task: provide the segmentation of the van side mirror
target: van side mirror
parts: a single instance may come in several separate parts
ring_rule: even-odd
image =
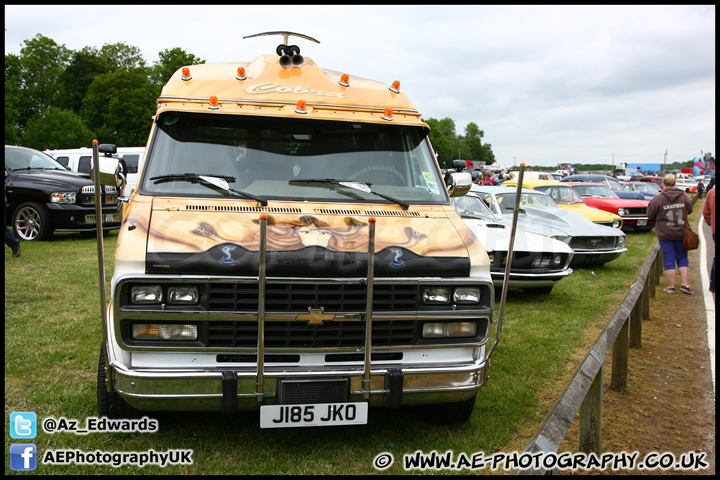
[[[455,172],[449,174],[446,178],[446,183],[450,197],[458,197],[466,195],[471,188],[472,184],[472,175],[468,172]]]
[[[114,186],[121,190],[126,182],[124,169],[120,162],[121,159],[111,156],[117,153],[117,147],[113,144],[100,144],[98,147],[100,170],[100,184]],[[91,164],[90,173],[92,179],[94,179],[94,164]]]

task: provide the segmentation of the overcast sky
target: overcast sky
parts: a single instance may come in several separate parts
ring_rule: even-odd
[[[281,30],[301,33],[321,41],[320,45],[293,36],[290,40],[322,67],[390,83],[397,79],[425,119],[452,117],[460,135],[469,122],[475,122],[485,133],[484,142],[490,143],[500,165],[554,165],[563,162],[596,163],[662,163],[667,150],[667,163],[687,160],[709,151],[715,155],[715,6],[213,6],[71,6],[5,5],[5,53],[19,54],[23,43],[39,33],[72,50],[120,42],[139,47],[149,65],[156,61],[161,50],[179,47],[209,62],[250,61],[263,53],[273,53],[283,37],[269,36],[243,40],[242,36]]]

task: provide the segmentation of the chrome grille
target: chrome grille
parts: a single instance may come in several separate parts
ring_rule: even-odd
[[[645,207],[634,207],[630,208],[625,208],[626,214],[627,215],[646,215],[647,213],[647,208]]]
[[[615,247],[615,237],[573,237],[570,243],[570,247],[574,249],[586,250],[590,249],[593,250],[610,249]]]
[[[307,312],[309,308],[323,308],[327,312],[364,312],[366,307],[366,286],[359,284],[267,284],[265,288],[265,309],[267,313],[294,312]],[[258,311],[258,284],[242,283],[216,283],[209,286],[208,311]],[[373,288],[373,310],[377,312],[382,311],[415,311],[419,309],[420,287],[416,285],[405,285],[401,284],[383,285],[376,284]]]
[[[282,322],[266,321],[265,326],[265,348],[358,348],[364,346],[365,322],[327,322],[321,325],[311,325],[305,322]],[[209,321],[208,347],[237,348],[257,348],[258,325],[256,321]],[[415,338],[416,321],[374,321],[372,325],[372,346],[390,346],[413,345]]]

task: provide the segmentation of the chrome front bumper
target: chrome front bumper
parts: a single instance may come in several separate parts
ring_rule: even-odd
[[[516,273],[510,272],[508,282],[510,288],[525,288],[551,286],[557,284],[564,278],[572,274],[573,270],[570,268],[559,272],[527,274],[523,273]],[[502,287],[504,282],[504,273],[498,272],[491,272],[492,277],[495,288]]]
[[[623,248],[610,251],[597,252],[589,251],[575,251],[570,265],[589,264],[602,264],[617,259],[620,255],[629,249],[623,247]]]
[[[195,370],[129,369],[112,360],[109,368],[115,390],[132,406],[141,410],[198,411],[223,411],[223,403],[237,404],[237,410],[258,410],[262,404],[271,404],[275,403],[277,380],[281,378],[324,379],[330,377],[348,378],[350,387],[349,402],[364,402],[363,381],[363,366],[316,369],[312,371],[266,368],[264,378],[265,387],[262,394],[256,393],[255,370],[236,368]],[[471,397],[485,383],[487,368],[485,358],[481,356],[476,362],[464,365],[402,365],[401,405],[427,404],[463,401]],[[371,371],[369,406],[384,406],[386,395],[391,394],[387,379],[389,370],[398,370],[396,365],[374,366]],[[262,396],[263,403],[258,401],[258,395]],[[236,388],[227,388],[234,383]]]

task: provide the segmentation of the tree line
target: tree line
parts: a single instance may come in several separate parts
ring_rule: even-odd
[[[41,150],[90,146],[93,139],[122,146],[145,146],[152,116],[156,110],[156,101],[163,86],[177,69],[183,66],[206,62],[181,48],[165,49],[159,52],[159,60],[149,66],[140,53],[140,48],[123,43],[106,44],[101,48],[87,47],[74,51],[39,33],[33,39],[25,41],[19,55],[5,54],[5,144],[20,145]]]

